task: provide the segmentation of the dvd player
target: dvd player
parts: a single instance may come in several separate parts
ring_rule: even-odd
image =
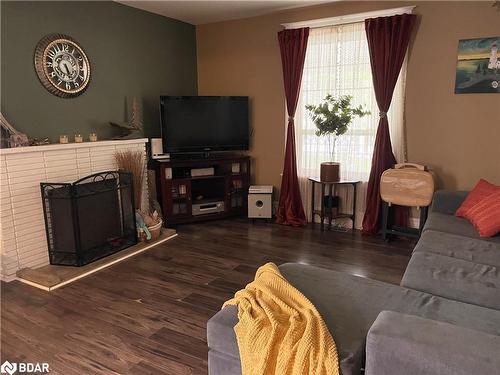
[[[214,202],[210,202],[195,204],[192,205],[192,215],[195,216],[224,212],[224,201],[216,201]]]

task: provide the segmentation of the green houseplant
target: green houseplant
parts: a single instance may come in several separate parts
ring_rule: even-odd
[[[316,105],[309,104],[305,106],[311,119],[317,128],[316,133],[317,136],[324,136],[328,139],[330,155],[330,161],[321,164],[321,180],[327,182],[335,182],[339,180],[339,163],[334,163],[335,147],[338,137],[346,133],[355,117],[360,118],[371,113],[365,110],[362,105],[355,107],[352,106],[352,96],[348,95],[340,96],[336,98],[329,93],[320,104]]]

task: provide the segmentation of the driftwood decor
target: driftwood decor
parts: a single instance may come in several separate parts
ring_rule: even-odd
[[[49,138],[43,138],[41,139],[35,138],[31,139],[30,140],[29,145],[32,146],[37,146],[46,145],[50,144],[50,142]]]
[[[1,136],[1,148],[8,148],[28,146],[31,145],[27,135],[16,130],[7,120],[0,111]]]
[[[141,138],[143,134],[143,120],[142,109],[140,104],[138,100],[134,98],[132,103],[132,107],[130,119],[130,123],[120,123],[110,122],[111,126],[116,129],[121,133],[112,139],[132,139]]]

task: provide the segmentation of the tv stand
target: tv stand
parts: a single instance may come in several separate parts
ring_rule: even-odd
[[[227,159],[230,158],[239,158],[245,155],[239,155],[234,153],[224,152],[204,152],[202,153],[186,153],[170,154],[170,159],[178,161],[179,160],[194,160],[192,161],[201,160]]]
[[[166,225],[170,226],[178,224],[247,214],[247,199],[250,182],[250,158],[246,156],[240,156],[219,154],[214,158],[182,159],[160,160],[156,161],[157,189]],[[190,171],[195,169],[207,169],[206,175],[193,176]]]

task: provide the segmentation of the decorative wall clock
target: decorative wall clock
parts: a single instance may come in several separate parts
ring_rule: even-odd
[[[89,60],[82,47],[73,39],[67,35],[59,34],[51,34],[42,38],[38,43],[35,49],[34,62],[36,72],[43,86],[51,93],[57,96],[65,98],[75,97],[83,93],[89,85],[91,71]]]

